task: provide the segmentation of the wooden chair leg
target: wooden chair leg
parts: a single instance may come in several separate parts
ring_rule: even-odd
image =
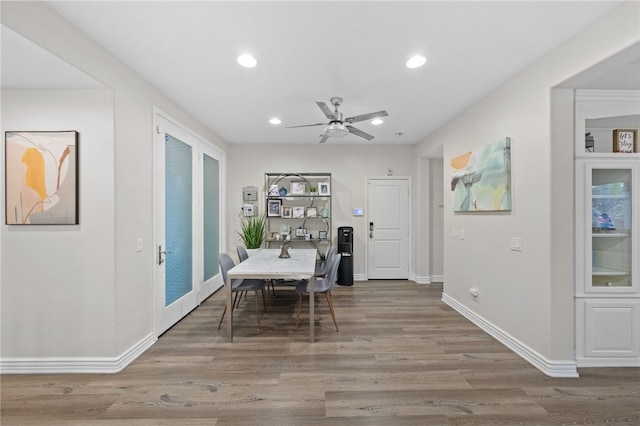
[[[221,318],[219,322],[218,329],[220,329],[227,310],[227,305],[225,301],[225,304],[223,312]],[[238,295],[237,291],[234,295],[234,298],[232,304],[232,312],[234,308],[235,310],[236,304],[236,300],[238,299]]]
[[[332,303],[332,299],[331,294],[328,290],[326,293],[325,291],[325,295],[330,311],[331,315],[333,319],[334,325],[336,329],[337,332],[339,332],[333,307]]]

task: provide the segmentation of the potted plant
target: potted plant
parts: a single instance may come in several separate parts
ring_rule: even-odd
[[[312,186],[308,189],[310,190],[310,195],[318,195],[317,188],[316,186]]]
[[[238,234],[247,249],[257,249],[261,247],[265,234],[265,219],[264,214],[260,216],[252,216],[244,218],[241,224],[241,229]]]

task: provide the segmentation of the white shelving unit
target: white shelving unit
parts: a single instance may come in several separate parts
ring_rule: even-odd
[[[280,246],[282,242],[280,235],[283,226],[290,229],[290,246],[310,245],[318,250],[319,254],[324,255],[332,238],[332,220],[331,173],[265,173],[266,213],[267,247],[275,248]]]

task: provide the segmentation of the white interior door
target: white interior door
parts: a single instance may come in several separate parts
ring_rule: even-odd
[[[367,212],[368,234],[367,255],[367,271],[368,279],[408,279],[410,268],[410,215],[409,178],[399,178],[370,178],[367,182]]]
[[[155,215],[155,270],[157,334],[164,332],[197,306],[198,296],[196,273],[199,264],[197,260],[197,238],[195,232],[197,222],[196,209],[198,197],[195,191],[197,179],[197,139],[179,126],[161,115],[156,115],[155,140],[154,139],[155,193],[156,198]]]

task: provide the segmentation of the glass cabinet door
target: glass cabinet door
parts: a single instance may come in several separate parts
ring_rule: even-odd
[[[638,189],[633,187],[634,179],[632,168],[601,168],[593,167],[591,171],[591,278],[591,290],[616,291],[615,289],[629,289],[633,286],[634,280],[633,254],[634,202],[633,198]]]

